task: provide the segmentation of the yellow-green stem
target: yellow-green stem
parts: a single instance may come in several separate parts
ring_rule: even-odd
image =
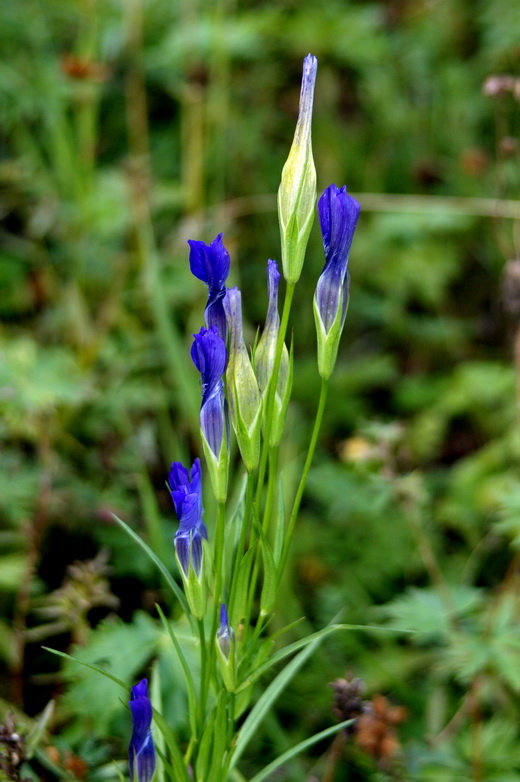
[[[313,429],[303,470],[293,504],[288,526],[284,540],[284,544],[278,570],[278,581],[280,581],[286,562],[291,541],[302,498],[305,488],[308,475],[313,458],[322,421],[328,393],[329,381],[322,378],[319,401]]]

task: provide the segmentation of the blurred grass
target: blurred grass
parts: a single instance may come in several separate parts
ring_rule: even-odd
[[[163,482],[170,459],[187,460],[198,451],[198,380],[188,358],[191,336],[200,326],[206,291],[188,272],[186,239],[211,240],[221,229],[233,259],[231,282],[242,287],[251,340],[266,311],[265,262],[279,251],[274,199],[296,119],[302,57],[310,50],[319,58],[313,146],[321,189],[333,181],[359,194],[363,210],[350,262],[353,282],[349,316],[320,444],[297,531],[284,600],[275,624],[302,616],[319,628],[342,608],[352,622],[430,622],[417,644],[392,635],[353,634],[332,640],[292,689],[247,764],[254,775],[270,742],[281,751],[330,723],[327,682],[349,670],[409,708],[410,718],[399,730],[407,773],[420,780],[467,779],[520,779],[520,762],[512,748],[504,761],[492,749],[500,734],[518,738],[518,641],[512,630],[518,620],[516,555],[507,544],[520,534],[515,503],[518,482],[517,379],[518,258],[518,99],[511,91],[485,96],[481,88],[488,75],[518,74],[519,11],[504,0],[330,2],[319,8],[309,1],[167,0],[20,0],[0,7],[0,442],[1,696],[33,717],[60,688],[60,675],[35,644],[25,644],[24,630],[40,626],[35,604],[59,587],[72,560],[93,558],[101,546],[110,547],[111,589],[120,599],[121,624],[92,609],[90,651],[103,641],[117,673],[117,643],[109,638],[133,637],[156,601],[168,603],[157,577],[111,522],[111,510],[135,524],[167,561],[175,520]],[[323,262],[320,235],[315,228],[297,297],[295,394],[285,476],[291,480],[309,428],[318,392],[311,296]],[[110,752],[125,754],[122,716],[104,714],[100,731],[119,738],[95,750],[90,737],[101,709],[94,699],[74,718],[81,687],[59,701],[53,730],[63,766],[67,751],[88,761],[90,779],[102,778]],[[385,769],[349,744],[334,769],[319,746],[311,774],[337,780],[400,778],[397,766]],[[181,678],[161,656],[162,677],[176,693],[165,707],[183,731]],[[458,616],[460,589],[475,597],[474,611]],[[513,605],[502,625],[494,621],[507,597]],[[51,641],[65,650],[74,638],[66,634]],[[439,632],[437,617],[452,627],[448,637]]]

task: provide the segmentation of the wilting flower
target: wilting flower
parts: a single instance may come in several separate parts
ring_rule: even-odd
[[[247,470],[252,471],[257,467],[260,453],[260,438],[262,405],[258,384],[243,337],[241,303],[241,292],[236,288],[228,289],[224,304],[225,310],[231,335],[228,367],[226,374],[228,397],[233,425],[242,457]]]
[[[349,285],[348,262],[350,249],[360,210],[360,205],[353,197],[349,195],[345,186],[340,189],[333,184],[325,190],[318,203],[318,208],[326,261],[324,268],[317,284],[314,299],[314,310],[318,340],[318,365],[320,373],[324,378],[330,377],[335,363],[340,337],[345,321],[349,295]]]
[[[314,218],[314,207],[316,199],[316,174],[312,152],[311,127],[314,91],[317,69],[317,59],[310,54],[304,59],[298,120],[293,141],[289,155],[282,172],[281,182],[278,193],[278,210],[281,234],[282,260],[284,276],[288,282],[295,283],[300,276],[309,235]]]
[[[174,539],[175,547],[179,563],[185,576],[188,577],[190,562],[196,575],[200,576],[202,561],[202,539],[208,539],[206,526],[202,520],[203,515],[201,473],[200,460],[196,458],[190,472],[179,462],[173,462],[168,477],[168,484],[175,507],[176,513],[180,523]]]
[[[230,270],[230,255],[222,242],[222,232],[208,245],[201,241],[187,240],[190,247],[190,269],[193,274],[208,285],[208,300],[205,312],[205,321],[208,329],[216,325],[220,337],[226,340],[226,319],[223,307],[223,301],[226,291],[225,283]]]
[[[135,779],[139,782],[151,782],[155,772],[156,760],[155,751],[151,729],[151,724],[153,712],[151,702],[148,696],[148,684],[147,679],[143,679],[132,688],[129,704],[132,713],[133,729],[128,753],[130,782]]]
[[[225,370],[227,358],[226,346],[218,331],[217,326],[213,326],[209,329],[201,328],[200,332],[194,335],[194,340],[191,351],[192,360],[201,374],[202,386],[202,400],[200,414],[200,422],[203,445],[215,494],[218,501],[225,501],[227,493],[227,474],[229,458],[227,442],[224,390],[222,376]]]
[[[278,288],[280,277],[276,261],[269,259],[267,268],[268,286],[268,308],[264,330],[255,351],[255,370],[258,383],[264,402],[264,414],[269,382],[273,373],[280,322],[278,310]],[[287,349],[284,343],[282,351],[274,400],[273,418],[271,422],[270,435],[270,445],[275,446],[279,443],[283,430],[284,421],[292,384],[291,362]]]
[[[220,612],[220,622],[216,637],[216,645],[218,653],[218,658],[219,666],[226,689],[233,691],[235,687],[235,669],[236,665],[235,656],[235,634],[229,623],[228,615],[226,605],[222,602]]]

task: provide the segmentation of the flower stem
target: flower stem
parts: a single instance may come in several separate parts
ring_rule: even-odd
[[[294,500],[280,560],[278,568],[278,582],[280,582],[286,562],[293,533],[300,506],[314,454],[317,441],[322,422],[329,386],[329,380],[322,378],[319,401],[312,433],[302,474]]]
[[[230,594],[228,604],[228,613],[232,617],[236,593],[241,559],[245,551],[246,538],[250,525],[255,483],[255,477],[254,473],[249,472],[247,478],[246,494],[244,512],[238,545],[234,556]]]

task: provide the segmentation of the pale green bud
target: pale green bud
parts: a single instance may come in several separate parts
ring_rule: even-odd
[[[262,402],[256,377],[244,342],[242,330],[241,295],[237,288],[227,290],[224,306],[231,337],[226,377],[228,401],[232,420],[242,458],[248,471],[252,471],[257,467],[260,455],[260,443]]]
[[[316,199],[316,172],[312,153],[311,128],[314,90],[317,68],[317,59],[309,54],[304,61],[298,120],[293,141],[289,155],[282,172],[281,182],[278,193],[278,210],[281,236],[282,260],[284,277],[288,282],[295,283],[300,277],[309,235],[314,218],[314,210]]]
[[[220,623],[215,640],[219,667],[226,689],[231,692],[236,688],[236,645],[235,634],[229,623],[226,606],[222,603],[220,613]]]
[[[278,310],[278,286],[280,277],[276,261],[268,260],[268,309],[265,327],[255,351],[255,370],[264,405],[264,420],[266,411],[269,383],[273,372],[280,322]],[[276,446],[280,441],[283,431],[286,412],[290,396],[292,384],[292,365],[287,348],[284,343],[281,357],[275,394],[269,441],[271,447]]]

